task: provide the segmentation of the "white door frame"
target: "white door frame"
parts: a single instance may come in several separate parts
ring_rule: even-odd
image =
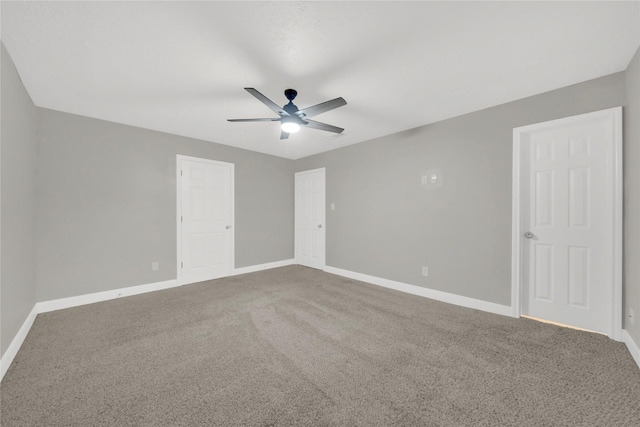
[[[610,243],[613,251],[613,277],[611,277],[611,293],[613,304],[612,316],[607,335],[617,341],[621,340],[623,310],[622,303],[622,282],[623,236],[622,232],[623,218],[623,184],[622,141],[622,106],[608,109],[516,128],[513,131],[513,185],[512,208],[512,282],[511,297],[512,317],[521,317],[522,309],[522,287],[523,281],[522,260],[522,244],[524,231],[521,226],[522,205],[521,186],[522,138],[523,134],[534,131],[568,125],[586,120],[602,118],[611,120],[613,145],[611,149],[611,156],[613,175],[607,185],[613,193],[614,205],[609,208],[613,211],[613,225],[611,231],[612,239]]]
[[[176,260],[177,274],[177,281],[178,285],[182,285],[186,284],[183,277],[181,265],[182,255],[182,224],[181,220],[182,212],[182,206],[181,163],[183,160],[230,167],[231,171],[230,184],[230,213],[231,217],[230,250],[230,275],[232,275],[235,269],[235,182],[235,164],[207,159],[181,155],[176,155],[176,182],[177,194],[176,202],[177,244],[177,256]]]
[[[294,258],[297,264],[298,262],[298,238],[297,234],[298,228],[298,221],[295,209],[297,209],[297,205],[296,201],[297,193],[295,190],[296,177],[300,175],[319,172],[323,172],[324,178],[324,183],[323,187],[324,195],[323,199],[324,203],[323,207],[324,215],[323,227],[321,230],[323,245],[323,250],[321,255],[322,269],[326,268],[326,193],[326,167],[297,172],[294,175]]]

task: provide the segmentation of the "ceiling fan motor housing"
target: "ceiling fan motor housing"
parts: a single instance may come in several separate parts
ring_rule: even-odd
[[[293,116],[296,112],[300,111],[299,110],[297,106],[295,106],[291,101],[283,107],[284,111]]]

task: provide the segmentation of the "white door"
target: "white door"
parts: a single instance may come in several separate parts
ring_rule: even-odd
[[[296,173],[295,178],[295,249],[296,263],[321,270],[325,267],[325,168],[314,170]]]
[[[516,145],[520,157],[519,186],[520,215],[518,243],[521,247],[522,313],[529,316],[611,335],[614,330],[615,316],[621,313],[614,308],[620,304],[617,287],[618,275],[616,257],[620,256],[616,234],[621,222],[621,207],[616,180],[619,169],[618,149],[621,144],[617,134],[621,127],[620,109],[612,109],[515,129]]]
[[[203,281],[230,275],[233,263],[233,183],[234,165],[232,164],[183,156],[178,156],[178,280],[183,284]]]

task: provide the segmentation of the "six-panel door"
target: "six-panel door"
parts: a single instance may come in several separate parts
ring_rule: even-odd
[[[522,227],[534,235],[523,240],[524,266],[523,313],[534,317],[604,333],[609,332],[612,306],[613,237],[611,233],[613,217],[613,202],[611,156],[612,136],[610,123],[604,119],[595,119],[530,132],[525,139],[523,182],[525,206]]]

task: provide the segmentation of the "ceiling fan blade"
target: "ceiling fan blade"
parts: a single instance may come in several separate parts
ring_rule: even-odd
[[[288,139],[289,135],[289,133],[282,131],[281,130],[281,134],[280,138],[281,140],[286,139]]]
[[[230,122],[263,122],[280,121],[280,118],[250,118],[246,119],[226,119]]]
[[[328,101],[309,107],[299,110],[297,114],[301,113],[308,117],[312,117],[333,109],[346,105],[348,103],[341,97]]]
[[[337,133],[341,133],[345,129],[334,126],[319,122],[312,120],[306,119],[304,120],[308,123],[306,125],[302,125],[302,126],[310,128]]]
[[[289,114],[281,107],[276,104],[258,91],[254,88],[245,88],[245,90],[251,94],[263,103],[272,110],[278,114],[282,116],[288,116]]]

